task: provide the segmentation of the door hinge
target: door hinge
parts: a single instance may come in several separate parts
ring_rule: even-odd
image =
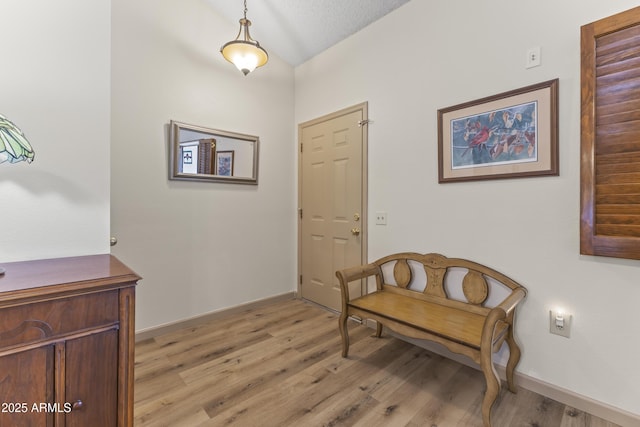
[[[301,142],[300,147],[300,153],[303,153],[303,145]]]
[[[303,217],[303,209],[301,208],[299,208],[299,218],[302,219]]]
[[[303,277],[301,274],[299,277],[299,284],[302,285],[303,281]]]

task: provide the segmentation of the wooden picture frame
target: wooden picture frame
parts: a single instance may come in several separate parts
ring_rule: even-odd
[[[215,155],[216,161],[216,174],[220,176],[227,176],[229,177],[234,176],[234,150],[227,150],[223,151],[217,151]]]
[[[558,146],[558,78],[522,88],[438,110],[438,183],[537,176],[555,176],[559,175]]]

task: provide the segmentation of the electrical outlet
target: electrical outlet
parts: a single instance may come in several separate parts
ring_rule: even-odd
[[[526,66],[527,69],[530,68],[536,67],[541,65],[541,48],[538,46],[531,48],[527,50]]]
[[[376,222],[375,220],[376,225],[387,225],[387,214],[386,212],[382,212],[378,211],[380,212],[376,212]]]
[[[570,332],[572,320],[572,315],[556,310],[550,310],[550,333],[562,336],[570,339]]]

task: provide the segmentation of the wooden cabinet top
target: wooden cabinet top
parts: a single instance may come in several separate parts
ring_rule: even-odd
[[[19,300],[38,299],[47,296],[56,297],[116,288],[130,285],[140,279],[138,275],[113,256],[108,254],[5,263],[0,263],[0,267],[6,270],[4,275],[0,275],[0,306]]]

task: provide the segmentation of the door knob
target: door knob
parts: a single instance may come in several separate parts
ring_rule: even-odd
[[[358,235],[360,234],[360,229],[358,228],[352,228],[351,231],[352,234],[357,236]]]

